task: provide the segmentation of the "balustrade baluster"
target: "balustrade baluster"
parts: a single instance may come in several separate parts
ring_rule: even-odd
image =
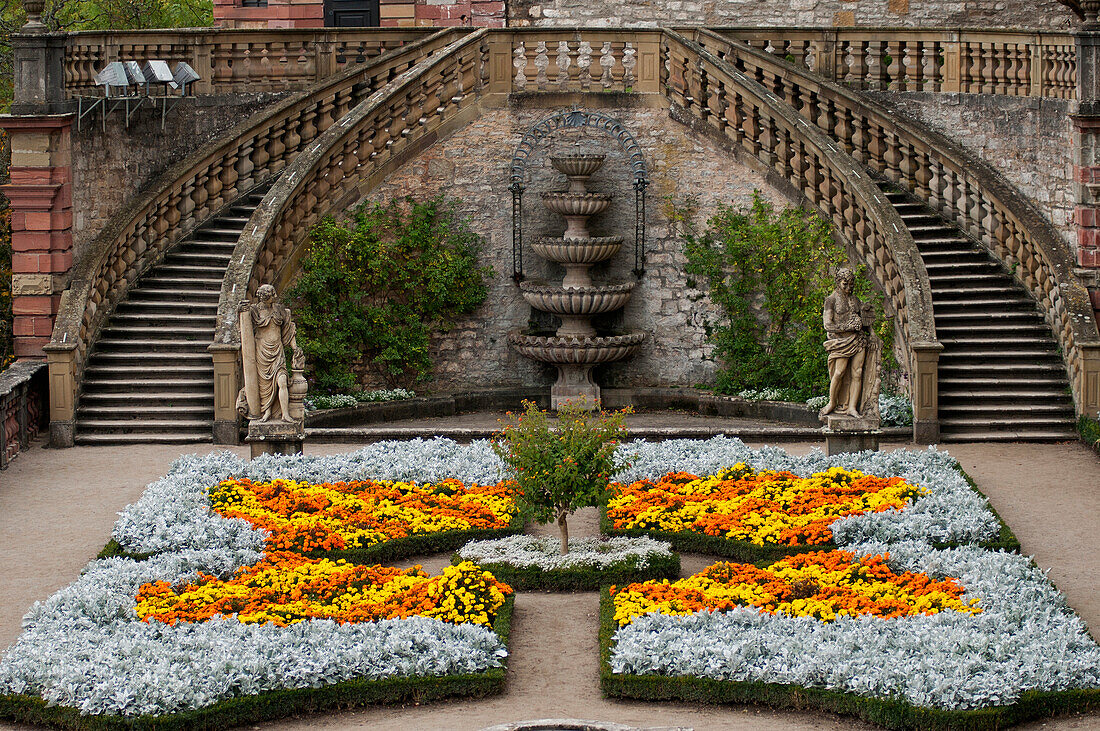
[[[825,105],[831,110],[835,110],[834,114],[835,122],[833,129],[827,131],[835,138],[842,149],[848,154],[852,154],[853,150],[852,136],[853,132],[852,123],[852,112],[845,106],[838,106],[829,101]]]
[[[883,47],[883,43],[876,40],[868,43],[867,48],[867,88],[874,90],[881,90],[886,88],[886,73],[884,68]]]
[[[819,187],[821,180],[821,161],[817,154],[811,151],[807,158],[807,167],[805,175],[803,177],[803,185],[802,192],[815,206],[818,201]]]
[[[987,44],[980,44],[982,60],[981,73],[982,84],[981,85],[981,92],[988,94],[994,93],[996,89],[995,78],[995,60],[993,44],[985,43]]]
[[[759,110],[755,103],[748,103],[745,108],[744,129],[745,135],[743,143],[752,156],[762,160],[759,154],[761,149],[760,135],[761,137],[760,127],[761,121],[759,117]]]
[[[742,96],[735,91],[733,94],[733,100],[730,106],[731,116],[731,128],[735,141],[743,147],[746,147],[746,140],[747,136],[746,125],[746,121],[745,102]]]
[[[760,159],[769,167],[775,168],[777,159],[776,146],[776,123],[774,119],[766,109],[759,109],[758,112],[761,118],[760,153]]]
[[[875,172],[882,173],[887,169],[885,133],[882,127],[872,122],[870,127],[866,130],[868,135],[868,159],[866,162]]]
[[[820,99],[815,92],[809,92],[808,117],[811,121],[815,121],[819,128],[823,130],[827,135],[832,136],[837,123],[837,115],[835,111],[836,107],[833,101],[829,99]]]
[[[727,116],[729,106],[729,102],[727,98],[727,89],[724,81],[720,77],[717,83],[717,88],[713,95],[715,102],[715,113],[718,131],[724,137],[728,137],[729,134],[728,129],[730,122]]]
[[[898,181],[902,188],[907,192],[913,192],[916,186],[914,174],[914,163],[912,150],[907,140],[902,135],[893,135],[894,145],[897,157],[898,175]]]
[[[852,130],[851,139],[851,153],[854,159],[863,164],[868,165],[870,160],[869,148],[870,142],[863,116],[859,114],[851,113],[851,126]]]
[[[536,48],[534,62],[536,70],[536,86],[539,91],[546,91],[548,87],[548,76],[549,56],[547,46],[545,41],[539,41]]]
[[[800,137],[796,136],[792,142],[791,161],[790,165],[791,169],[789,180],[794,187],[799,190],[804,189],[807,160],[805,147],[804,143]]]
[[[528,63],[524,41],[520,41],[513,52],[513,66],[516,70],[516,74],[514,78],[514,88],[520,92],[526,91],[528,79],[525,73]]]
[[[628,42],[624,47],[622,59],[623,73],[623,83],[624,89],[630,89],[635,85],[636,81],[635,69],[637,64],[636,51],[632,43]]]
[[[699,81],[698,92],[696,97],[699,101],[699,117],[704,124],[707,124],[711,113],[710,104],[710,98],[708,86],[709,76],[707,67],[704,66],[699,69],[698,77]]]
[[[555,61],[555,80],[558,87],[561,91],[569,91],[569,69],[571,64],[570,49],[569,41],[559,41]]]
[[[590,41],[582,41],[580,45],[578,59],[578,73],[580,84],[581,91],[588,91],[593,80],[592,73],[592,47]],[[667,85],[668,79],[667,67],[668,59],[668,49],[663,44],[662,49],[662,55],[664,62],[662,65],[662,77]]]
[[[867,62],[869,51],[868,44],[861,41],[856,41],[851,44],[849,53],[850,63],[849,61],[850,71],[849,82],[855,89],[865,89],[869,88],[869,68]]]
[[[900,43],[896,41],[889,41],[885,43],[886,54],[882,61],[885,68],[885,84],[879,88],[894,90],[905,90],[904,69],[902,55],[903,51]]]
[[[221,173],[221,197],[218,203],[219,208],[223,205],[229,203],[238,198],[240,192],[237,186],[238,174],[237,165],[239,148],[233,148],[226,155]]]
[[[599,64],[602,70],[601,79],[601,85],[605,90],[609,89],[613,86],[612,69],[615,64],[615,60],[612,49],[612,43],[610,41],[602,43],[601,54]]]
[[[204,219],[219,207],[221,188],[222,187],[220,177],[223,160],[216,160],[207,170],[204,181],[200,188],[202,194],[197,201],[199,213],[198,217],[200,221]]]
[[[166,237],[170,240],[174,240],[181,224],[186,225],[190,223],[191,214],[195,207],[194,198],[195,180],[193,176],[184,183],[182,189],[174,190],[169,200],[167,215],[169,227]]]
[[[928,156],[924,150],[909,145],[912,167],[911,174],[915,184],[914,193],[918,199],[928,202],[931,198],[931,184],[932,176]]]
[[[269,136],[268,141],[268,154],[269,156],[268,167],[269,172],[274,173],[282,170],[286,165],[286,159],[284,153],[286,148],[283,139],[285,132],[286,121],[283,119],[275,123]]]
[[[784,126],[779,126],[777,130],[776,157],[776,169],[785,180],[789,180],[792,176],[793,170],[791,162],[792,149],[790,133]]]
[[[1017,86],[1016,93],[1023,96],[1028,96],[1031,92],[1031,81],[1030,77],[1031,67],[1030,52],[1028,44],[1017,44],[1017,51],[1016,82]]]

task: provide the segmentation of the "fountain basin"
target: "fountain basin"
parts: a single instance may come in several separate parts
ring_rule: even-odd
[[[595,173],[603,164],[606,155],[600,154],[566,153],[558,155],[551,155],[549,159],[554,168],[567,176],[579,176],[588,177]]]
[[[519,330],[509,334],[509,341],[515,350],[525,357],[543,362],[561,365],[590,365],[612,362],[627,358],[634,354],[645,339],[645,333],[640,331],[631,332],[624,335],[606,336],[596,336],[580,338],[536,335],[528,335]]]
[[[625,306],[635,286],[634,282],[627,283],[577,288],[570,288],[539,283],[525,283],[521,285],[522,296],[535,309],[561,316],[574,316],[595,315],[615,311]]]
[[[611,194],[585,193],[577,193],[557,191],[542,193],[542,199],[545,206],[550,210],[563,216],[578,217],[587,217],[596,215],[606,210],[610,205],[612,198]]]
[[[586,264],[596,263],[608,260],[620,250],[624,241],[623,237],[554,238],[544,237],[532,245],[533,250],[542,258],[559,263]]]

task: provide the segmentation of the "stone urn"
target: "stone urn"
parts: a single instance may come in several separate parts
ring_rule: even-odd
[[[551,408],[556,410],[565,402],[582,399],[592,409],[600,404],[600,389],[591,376],[596,365],[625,359],[633,355],[644,340],[645,334],[639,330],[621,334],[599,334],[591,321],[594,316],[616,311],[626,305],[635,286],[634,282],[599,284],[593,282],[589,271],[592,265],[613,258],[622,247],[623,237],[593,237],[589,235],[588,220],[608,209],[612,195],[587,192],[587,180],[602,166],[605,156],[601,154],[551,155],[551,165],[569,179],[569,190],[543,193],[542,200],[548,209],[563,216],[568,224],[561,238],[543,237],[532,247],[539,256],[562,265],[567,271],[561,284],[530,282],[521,285],[521,294],[534,309],[553,314],[561,319],[561,325],[553,335],[535,334],[516,331],[509,335],[511,346],[523,356],[556,365],[559,377],[551,389]]]

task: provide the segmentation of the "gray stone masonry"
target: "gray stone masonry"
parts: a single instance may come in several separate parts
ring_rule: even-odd
[[[73,126],[73,220],[74,262],[79,262],[88,244],[134,195],[146,188],[159,173],[192,154],[203,145],[216,139],[229,128],[243,121],[264,107],[282,98],[286,94],[265,93],[183,99],[167,114],[165,130],[161,131],[159,114],[147,107],[135,113],[128,130],[122,123],[122,111],[108,115],[106,134],[102,129],[98,111],[84,118],[80,132]]]
[[[686,385],[711,382],[716,368],[705,325],[716,314],[706,297],[688,285],[681,239],[668,217],[668,200],[683,201],[693,196],[698,207],[697,223],[701,227],[720,203],[748,206],[754,187],[781,206],[785,203],[780,193],[769,187],[760,175],[737,163],[730,154],[671,120],[665,110],[619,108],[602,110],[625,123],[645,153],[650,174],[646,271],[626,308],[594,323],[598,326],[644,329],[649,335],[637,357],[596,370],[597,381],[607,387]],[[437,390],[546,385],[553,381],[555,368],[520,357],[507,343],[507,333],[541,316],[524,302],[512,279],[510,163],[514,148],[529,127],[553,112],[546,109],[513,110],[495,109],[409,162],[370,194],[378,202],[406,194],[422,200],[443,193],[460,201],[460,213],[470,218],[472,228],[487,240],[482,260],[496,269],[484,306],[434,342],[437,368],[429,388]],[[589,128],[558,132],[529,159],[524,206],[524,269],[528,279],[559,280],[563,273],[529,249],[537,236],[561,236],[565,223],[541,205],[539,192],[567,188],[566,180],[550,166],[546,153],[567,148],[608,152],[607,161],[589,182],[590,189],[614,194],[611,209],[590,221],[592,236],[623,235],[627,241],[611,263],[593,266],[593,280],[604,282],[633,278],[634,194],[629,166],[618,144],[604,133]]]
[[[977,155],[1003,175],[1053,223],[1069,247],[1075,249],[1076,237],[1073,224],[1074,195],[1073,184],[1073,130],[1068,116],[1071,102],[1065,100],[1020,98],[1011,96],[920,92],[909,93],[865,92],[893,111],[923,122]]]

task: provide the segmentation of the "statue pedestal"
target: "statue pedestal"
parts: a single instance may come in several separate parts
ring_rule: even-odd
[[[824,417],[826,425],[823,431],[826,438],[826,451],[829,456],[842,453],[864,451],[869,450],[878,451],[881,423],[879,419],[860,418],[842,415],[830,414]]]
[[[246,441],[251,446],[251,458],[255,458],[263,454],[286,455],[301,454],[303,450],[305,435],[303,422],[268,421],[270,422],[250,421]]]

